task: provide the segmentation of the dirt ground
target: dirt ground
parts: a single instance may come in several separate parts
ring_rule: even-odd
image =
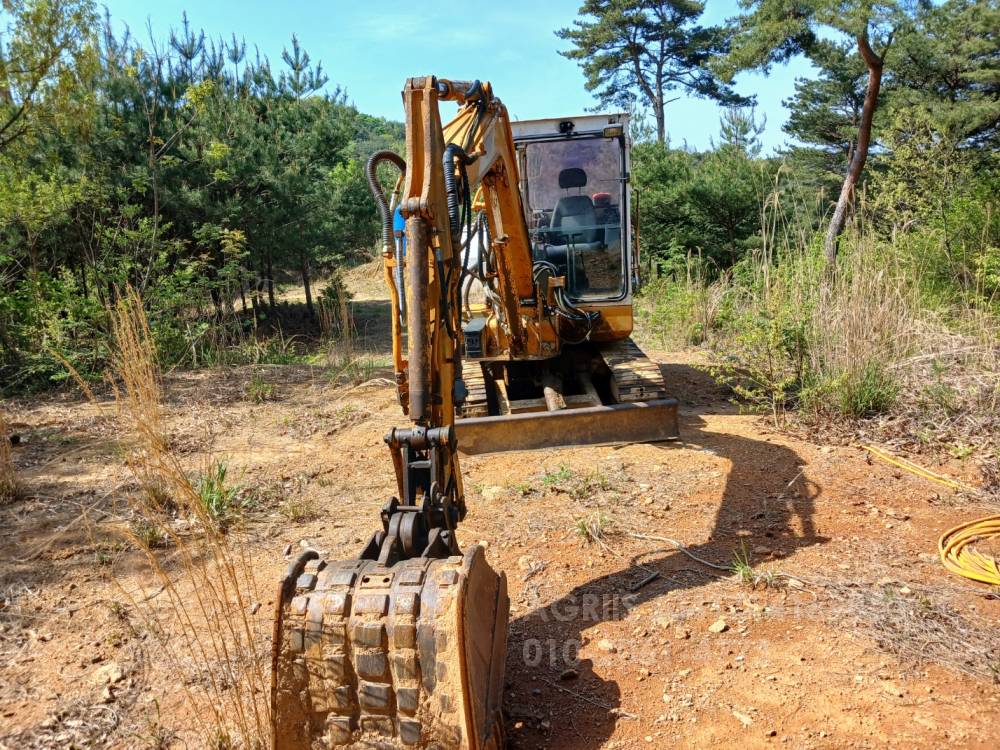
[[[682,443],[550,450],[463,459],[469,516],[459,531],[461,543],[485,542],[490,563],[508,573],[512,604],[505,707],[511,747],[562,750],[687,747],[882,748],[996,748],[1000,715],[1000,600],[995,592],[947,575],[934,556],[937,537],[948,527],[992,509],[871,459],[859,446],[819,444],[775,432],[759,417],[741,415],[686,353],[653,353],[682,406]],[[115,445],[120,429],[108,398],[99,409],[74,393],[4,403],[21,441],[14,458],[27,497],[0,509],[0,747],[203,747],[180,705],[176,666],[147,644],[120,605],[122,592],[143,582],[141,556],[117,537],[135,482]],[[334,383],[324,367],[285,366],[181,373],[165,377],[166,414],[171,443],[185,466],[196,472],[210,456],[227,460],[234,484],[268,490],[247,517],[260,579],[277,581],[286,565],[283,548],[304,542],[345,557],[358,553],[395,485],[382,434],[403,421],[386,370],[372,370],[368,384]],[[244,397],[254,375],[274,385],[274,400],[256,405]],[[384,337],[362,339],[384,363]],[[953,475],[973,474],[955,462],[931,467]],[[584,542],[580,526],[601,529],[603,541]],[[289,520],[288,505],[308,510]],[[665,538],[687,545],[686,555]],[[742,576],[730,570],[741,559]]]

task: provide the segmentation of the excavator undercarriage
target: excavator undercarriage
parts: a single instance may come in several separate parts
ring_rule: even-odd
[[[668,398],[659,365],[651,361],[631,339],[602,344],[565,347],[559,358],[546,362],[466,362],[462,373],[470,393],[461,405],[457,424],[459,450],[466,455],[576,445],[589,445],[676,440],[678,436],[676,399]]]

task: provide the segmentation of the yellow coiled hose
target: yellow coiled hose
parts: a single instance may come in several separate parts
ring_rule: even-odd
[[[946,532],[939,540],[939,552],[942,563],[949,571],[967,578],[989,584],[1000,586],[1000,568],[996,559],[975,550],[971,545],[978,541],[993,537],[1000,537],[1000,515],[995,515],[959,525]]]
[[[945,532],[940,538],[938,544],[940,559],[947,570],[963,577],[988,584],[1000,586],[1000,566],[995,558],[977,551],[972,546],[977,542],[992,538],[1000,538],[1000,515],[994,515],[961,524]],[[973,488],[951,479],[934,473],[909,461],[892,456],[872,446],[863,446],[866,450],[881,460],[924,478],[954,489],[975,492]]]

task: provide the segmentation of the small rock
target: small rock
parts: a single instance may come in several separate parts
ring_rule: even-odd
[[[538,697],[536,696],[540,696],[542,691],[538,688],[534,688],[532,691],[532,695]]]
[[[480,491],[480,496],[487,501],[493,501],[499,498],[505,493],[505,489],[503,487],[495,486],[485,486]]]
[[[124,674],[121,668],[116,662],[112,661],[96,669],[92,674],[90,678],[91,683],[95,685],[109,685],[118,683],[124,678]]]
[[[579,671],[575,669],[570,668],[563,671],[560,675],[560,680],[571,680],[579,678]]]
[[[893,682],[887,681],[882,684],[882,688],[884,692],[891,696],[901,698],[905,696],[905,691]]]
[[[525,554],[519,557],[517,563],[518,567],[523,571],[529,571],[532,569],[535,562],[534,558],[530,555]]]
[[[113,702],[115,698],[114,693],[110,685],[106,685],[103,690],[101,698],[103,703],[107,704]]]
[[[690,630],[683,628],[675,628],[675,638],[678,640],[682,640],[689,639],[691,636]]]
[[[689,667],[684,669],[680,670],[677,674],[678,679],[683,679],[690,675],[692,671]]]
[[[904,596],[908,596],[912,594],[912,590],[908,587],[906,586],[902,586],[898,591],[899,594]]]
[[[711,633],[715,634],[719,634],[725,632],[729,627],[725,619],[724,618],[720,618],[710,625],[708,629]]]
[[[774,729],[770,729],[766,734],[767,737],[774,737],[777,735],[777,731]]]
[[[597,648],[601,651],[607,653],[616,653],[618,649],[610,640],[605,639],[601,639],[597,644]]]
[[[480,540],[477,544],[485,550],[489,549],[489,541],[487,540]]]
[[[748,715],[734,709],[731,713],[746,727],[752,726],[753,719]]]
[[[769,555],[771,552],[770,548],[762,545],[758,545],[753,548],[753,553],[757,555]]]

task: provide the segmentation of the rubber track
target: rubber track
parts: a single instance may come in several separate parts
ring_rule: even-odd
[[[649,359],[636,343],[629,338],[624,340],[603,346],[601,351],[605,361],[612,373],[614,395],[619,403],[647,401],[666,398],[666,387],[659,365]]]
[[[483,417],[488,415],[487,387],[482,365],[479,361],[464,361],[462,377],[468,390],[468,396],[460,408],[460,417]]]

